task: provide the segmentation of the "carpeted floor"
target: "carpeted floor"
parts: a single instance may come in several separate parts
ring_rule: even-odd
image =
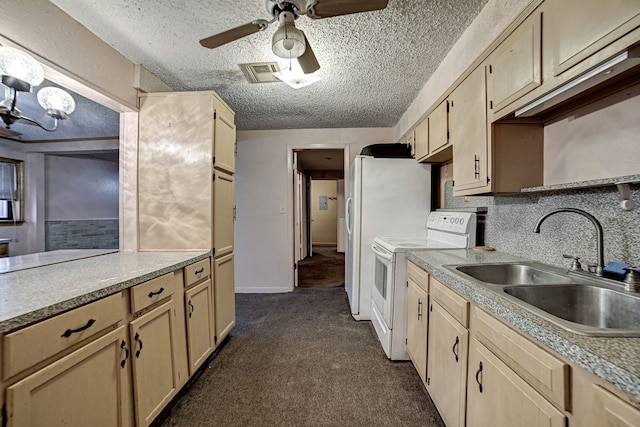
[[[347,426],[351,427],[392,426],[444,426],[419,377],[410,362],[392,362],[387,359],[369,322],[355,322],[350,315],[347,298],[343,288],[299,289],[289,294],[237,294],[237,324],[226,344],[187,393],[179,400],[162,426],[284,426]]]
[[[302,260],[298,264],[298,285],[301,288],[318,287],[335,287],[344,286],[345,282],[345,254],[338,252],[336,246],[313,246],[312,251],[313,255]]]

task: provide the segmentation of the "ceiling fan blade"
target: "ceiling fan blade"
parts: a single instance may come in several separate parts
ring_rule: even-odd
[[[317,0],[317,2],[311,9],[308,15],[312,18],[317,19],[350,14],[363,12],[367,12],[379,10],[386,8],[388,4],[388,0],[369,0],[365,1],[359,0]]]
[[[257,20],[252,22],[226,31],[200,40],[200,44],[204,47],[212,49],[260,31],[266,29],[269,24],[269,21],[263,20]]]
[[[308,40],[303,32],[306,45],[305,52],[301,56],[297,58],[302,70],[305,74],[309,74],[314,72],[318,70],[320,66]]]
[[[18,137],[22,135],[20,132],[17,132],[13,130],[0,126],[0,137],[8,137],[12,138],[13,137]]]

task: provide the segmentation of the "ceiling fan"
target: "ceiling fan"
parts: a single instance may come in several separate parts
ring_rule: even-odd
[[[356,13],[374,11],[386,8],[389,0],[265,0],[265,6],[269,14],[273,17],[270,21],[262,19],[255,20],[249,23],[206,38],[199,40],[202,46],[212,49],[260,31],[264,31],[271,23],[278,21],[278,28],[274,34],[272,42],[272,49],[277,56],[287,59],[297,58],[304,73],[308,74],[317,71],[320,67],[308,40],[302,31],[295,27],[294,21],[301,16],[305,15],[313,19],[320,19]]]

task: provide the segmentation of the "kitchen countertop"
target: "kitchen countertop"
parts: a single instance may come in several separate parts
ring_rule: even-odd
[[[175,270],[210,256],[210,251],[193,251],[191,252],[117,252],[90,256],[85,258],[51,264],[0,274],[0,334],[44,319],[107,296]]]
[[[505,321],[509,324],[597,376],[611,383],[640,402],[640,338],[592,337],[575,334],[567,331],[515,303],[476,283],[452,272],[443,267],[445,265],[527,261],[531,260],[498,252],[479,252],[463,249],[431,251],[416,250],[407,252],[407,259],[426,270],[434,277]]]
[[[59,250],[2,258],[0,258],[0,274],[48,265],[54,264],[111,253],[118,252],[117,249],[106,250],[102,249],[74,249],[70,250]],[[1,244],[2,239],[0,239]]]

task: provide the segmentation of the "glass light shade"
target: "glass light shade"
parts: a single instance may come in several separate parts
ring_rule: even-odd
[[[321,80],[319,76],[312,74],[305,74],[300,70],[293,70],[285,69],[278,72],[274,72],[273,75],[277,77],[277,78],[291,87],[297,89],[307,86]]]
[[[41,65],[32,57],[23,51],[7,46],[0,46],[0,73],[3,76],[13,77],[27,83],[32,86],[36,86],[40,84],[44,81],[44,71]]]
[[[306,48],[305,38],[302,32],[296,28],[293,23],[285,22],[275,31],[272,41],[272,49],[275,55],[287,59],[300,57],[305,52]]]
[[[37,97],[38,103],[49,113],[50,111],[57,112],[62,112],[67,115],[72,113],[75,109],[75,102],[72,96],[64,90],[54,87],[46,87],[38,90]]]

